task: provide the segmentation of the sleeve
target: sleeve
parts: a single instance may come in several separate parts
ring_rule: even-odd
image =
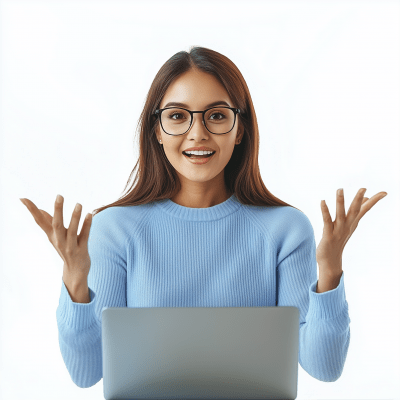
[[[346,358],[350,340],[350,321],[344,287],[344,273],[342,273],[339,285],[332,290],[322,293],[316,293],[317,278],[316,246],[313,228],[307,216],[299,211],[291,224],[286,237],[279,251],[277,270],[278,306],[294,306],[299,308],[300,319],[299,336],[299,362],[302,368],[311,376],[321,381],[328,382],[334,382],[341,376]]]
[[[56,313],[60,351],[67,369],[74,383],[81,388],[87,388],[96,384],[103,377],[102,364],[102,347],[101,314],[104,307],[126,307],[126,281],[127,275],[126,260],[122,238],[123,236],[118,231],[117,208],[108,208],[93,216],[93,218],[88,240],[88,250],[91,262],[88,278],[88,283],[91,303],[74,303],[62,279],[61,295]]]

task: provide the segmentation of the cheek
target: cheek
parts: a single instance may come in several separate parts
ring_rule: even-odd
[[[166,147],[168,146],[164,146],[164,151],[166,156],[170,162],[175,168],[186,161],[185,158],[185,156],[179,150],[175,149]]]

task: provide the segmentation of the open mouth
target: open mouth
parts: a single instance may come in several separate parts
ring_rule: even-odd
[[[189,158],[197,159],[208,158],[214,155],[215,153],[215,151],[210,154],[199,155],[195,155],[183,152],[181,153],[184,155]]]

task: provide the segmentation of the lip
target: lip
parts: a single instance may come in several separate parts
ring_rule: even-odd
[[[194,164],[198,164],[200,165],[205,164],[211,160],[209,159],[211,159],[215,156],[216,152],[211,156],[210,157],[198,158],[194,158],[194,159],[189,157],[184,154],[183,155],[188,161]]]

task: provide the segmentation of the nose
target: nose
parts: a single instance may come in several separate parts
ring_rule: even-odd
[[[192,115],[194,116],[193,117],[192,124],[189,130],[191,130],[196,123],[196,118],[197,120],[197,125],[198,123],[199,125],[200,121],[205,129],[205,126],[203,118],[201,113],[196,113]]]
[[[189,130],[186,134],[187,141],[188,140],[190,140],[196,143],[200,143],[206,141],[210,139],[211,134],[206,128],[202,119],[202,115],[200,114],[194,114],[192,124]]]
[[[203,118],[201,113],[194,113],[192,123],[187,133],[189,135],[190,135],[194,134],[195,136],[199,135],[204,137],[204,133],[209,134],[211,134],[210,133],[205,126]]]

